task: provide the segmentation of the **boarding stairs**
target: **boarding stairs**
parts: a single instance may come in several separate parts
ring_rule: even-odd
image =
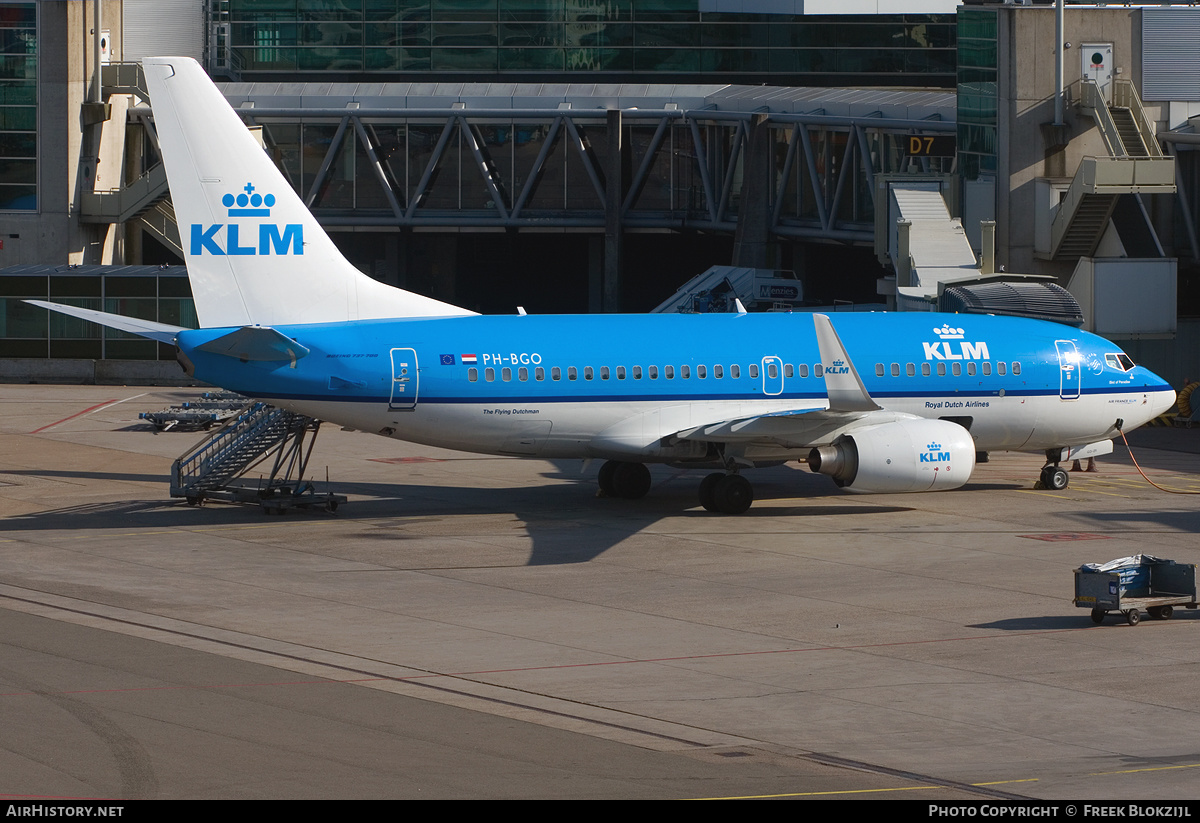
[[[1113,85],[1112,102],[1107,101],[1097,84],[1087,79],[1081,82],[1080,110],[1094,118],[1108,154],[1101,157],[1085,157],[1060,205],[1051,229],[1051,256],[1054,260],[1093,256],[1122,194],[1169,194],[1175,192],[1174,158],[1163,155],[1132,81],[1117,78]]]
[[[333,512],[347,498],[327,493],[317,493],[313,484],[304,477],[321,421],[256,401],[210,437],[198,443],[173,463],[171,477],[171,496],[185,499],[191,505],[200,505],[208,499],[256,503],[269,512],[281,512],[294,507],[321,507]],[[253,485],[236,482],[268,458],[272,461],[269,475]]]

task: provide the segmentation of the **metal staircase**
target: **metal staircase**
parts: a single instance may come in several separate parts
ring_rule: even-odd
[[[183,258],[183,251],[173,209],[168,199],[169,191],[165,166],[160,162],[118,189],[109,191],[82,191],[79,198],[80,221],[86,223],[117,224],[135,221],[154,238]],[[103,92],[106,97],[115,94],[130,94],[144,102],[150,102],[141,63],[114,63],[102,66],[101,76]]]
[[[1120,194],[1159,193],[1175,193],[1174,159],[1163,155],[1132,82],[1120,79],[1113,82],[1113,103],[1106,101],[1100,89],[1090,80],[1082,80],[1080,109],[1094,118],[1108,153],[1105,157],[1085,157],[1058,209],[1051,230],[1051,257],[1055,259],[1086,257],[1093,254],[1108,226]]]
[[[170,496],[185,498],[190,505],[200,505],[207,499],[258,503],[267,511],[283,511],[289,508],[319,506],[333,512],[347,498],[326,493],[318,494],[310,481],[303,479],[321,421],[258,402],[251,405],[212,436],[200,442],[173,463],[171,477]],[[238,485],[233,482],[270,457],[274,457],[270,475],[257,485]]]

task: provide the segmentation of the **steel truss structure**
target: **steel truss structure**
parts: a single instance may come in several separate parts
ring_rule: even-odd
[[[239,111],[248,125],[263,125],[265,142],[308,205],[325,225],[399,228],[448,227],[511,230],[542,228],[612,231],[614,216],[620,229],[733,232],[750,196],[764,197],[769,232],[779,237],[865,243],[873,240],[874,178],[879,172],[950,172],[953,159],[910,156],[905,149],[911,136],[954,134],[955,122],[939,117],[840,116],[819,110],[805,113],[687,109],[468,108],[459,103],[449,108],[243,107]],[[280,140],[280,132],[316,124],[330,136],[314,172],[316,142]],[[327,197],[336,168],[342,188],[351,177],[357,190],[373,187],[369,197]],[[411,135],[416,127],[427,144],[436,131],[432,147],[400,146],[395,134]],[[484,202],[463,202],[463,191],[487,193]],[[546,196],[545,190],[562,180],[564,197]],[[767,140],[756,143],[750,139],[754,128],[766,128]],[[765,162],[751,162],[755,150],[770,152]],[[514,138],[524,131],[527,146]],[[347,174],[354,155],[358,168]],[[762,179],[749,181],[754,168]]]

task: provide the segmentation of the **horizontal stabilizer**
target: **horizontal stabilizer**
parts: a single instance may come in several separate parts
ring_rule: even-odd
[[[245,326],[227,334],[204,343],[196,347],[200,351],[232,357],[244,361],[289,361],[293,364],[310,353],[310,349],[270,327],[258,326]]]
[[[185,328],[88,309],[39,300],[25,300],[24,302],[118,330],[128,332],[164,343],[173,344],[178,333],[186,330]]]

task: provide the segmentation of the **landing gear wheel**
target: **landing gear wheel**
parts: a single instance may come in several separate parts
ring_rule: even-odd
[[[741,514],[748,510],[753,500],[753,489],[750,483],[743,477],[739,475],[726,475],[717,482],[714,491],[715,502],[719,511],[726,514]]]
[[[1137,609],[1131,609],[1126,612],[1126,621],[1131,626],[1136,626],[1140,621],[1140,615]]]
[[[614,470],[612,479],[614,494],[624,499],[635,500],[644,497],[648,492],[652,483],[651,475],[647,467],[642,463],[619,462]]]
[[[1173,607],[1169,605],[1157,607],[1151,607],[1147,609],[1148,614],[1153,618],[1159,620],[1169,620],[1173,613]]]
[[[1055,465],[1049,465],[1042,469],[1040,478],[1043,486],[1048,489],[1058,491],[1065,489],[1068,485],[1069,481],[1069,474],[1059,466]]]
[[[717,485],[724,479],[726,475],[719,473],[713,473],[706,476],[702,481],[699,488],[699,501],[704,509],[711,512],[716,512],[720,510],[717,504],[715,495]]]
[[[1091,612],[1091,620],[1096,624],[1101,624],[1106,616],[1107,612],[1101,609],[1093,609]]]
[[[598,481],[600,492],[607,497],[612,497],[616,495],[613,479],[616,469],[620,465],[619,461],[608,460],[601,467],[598,474]]]

